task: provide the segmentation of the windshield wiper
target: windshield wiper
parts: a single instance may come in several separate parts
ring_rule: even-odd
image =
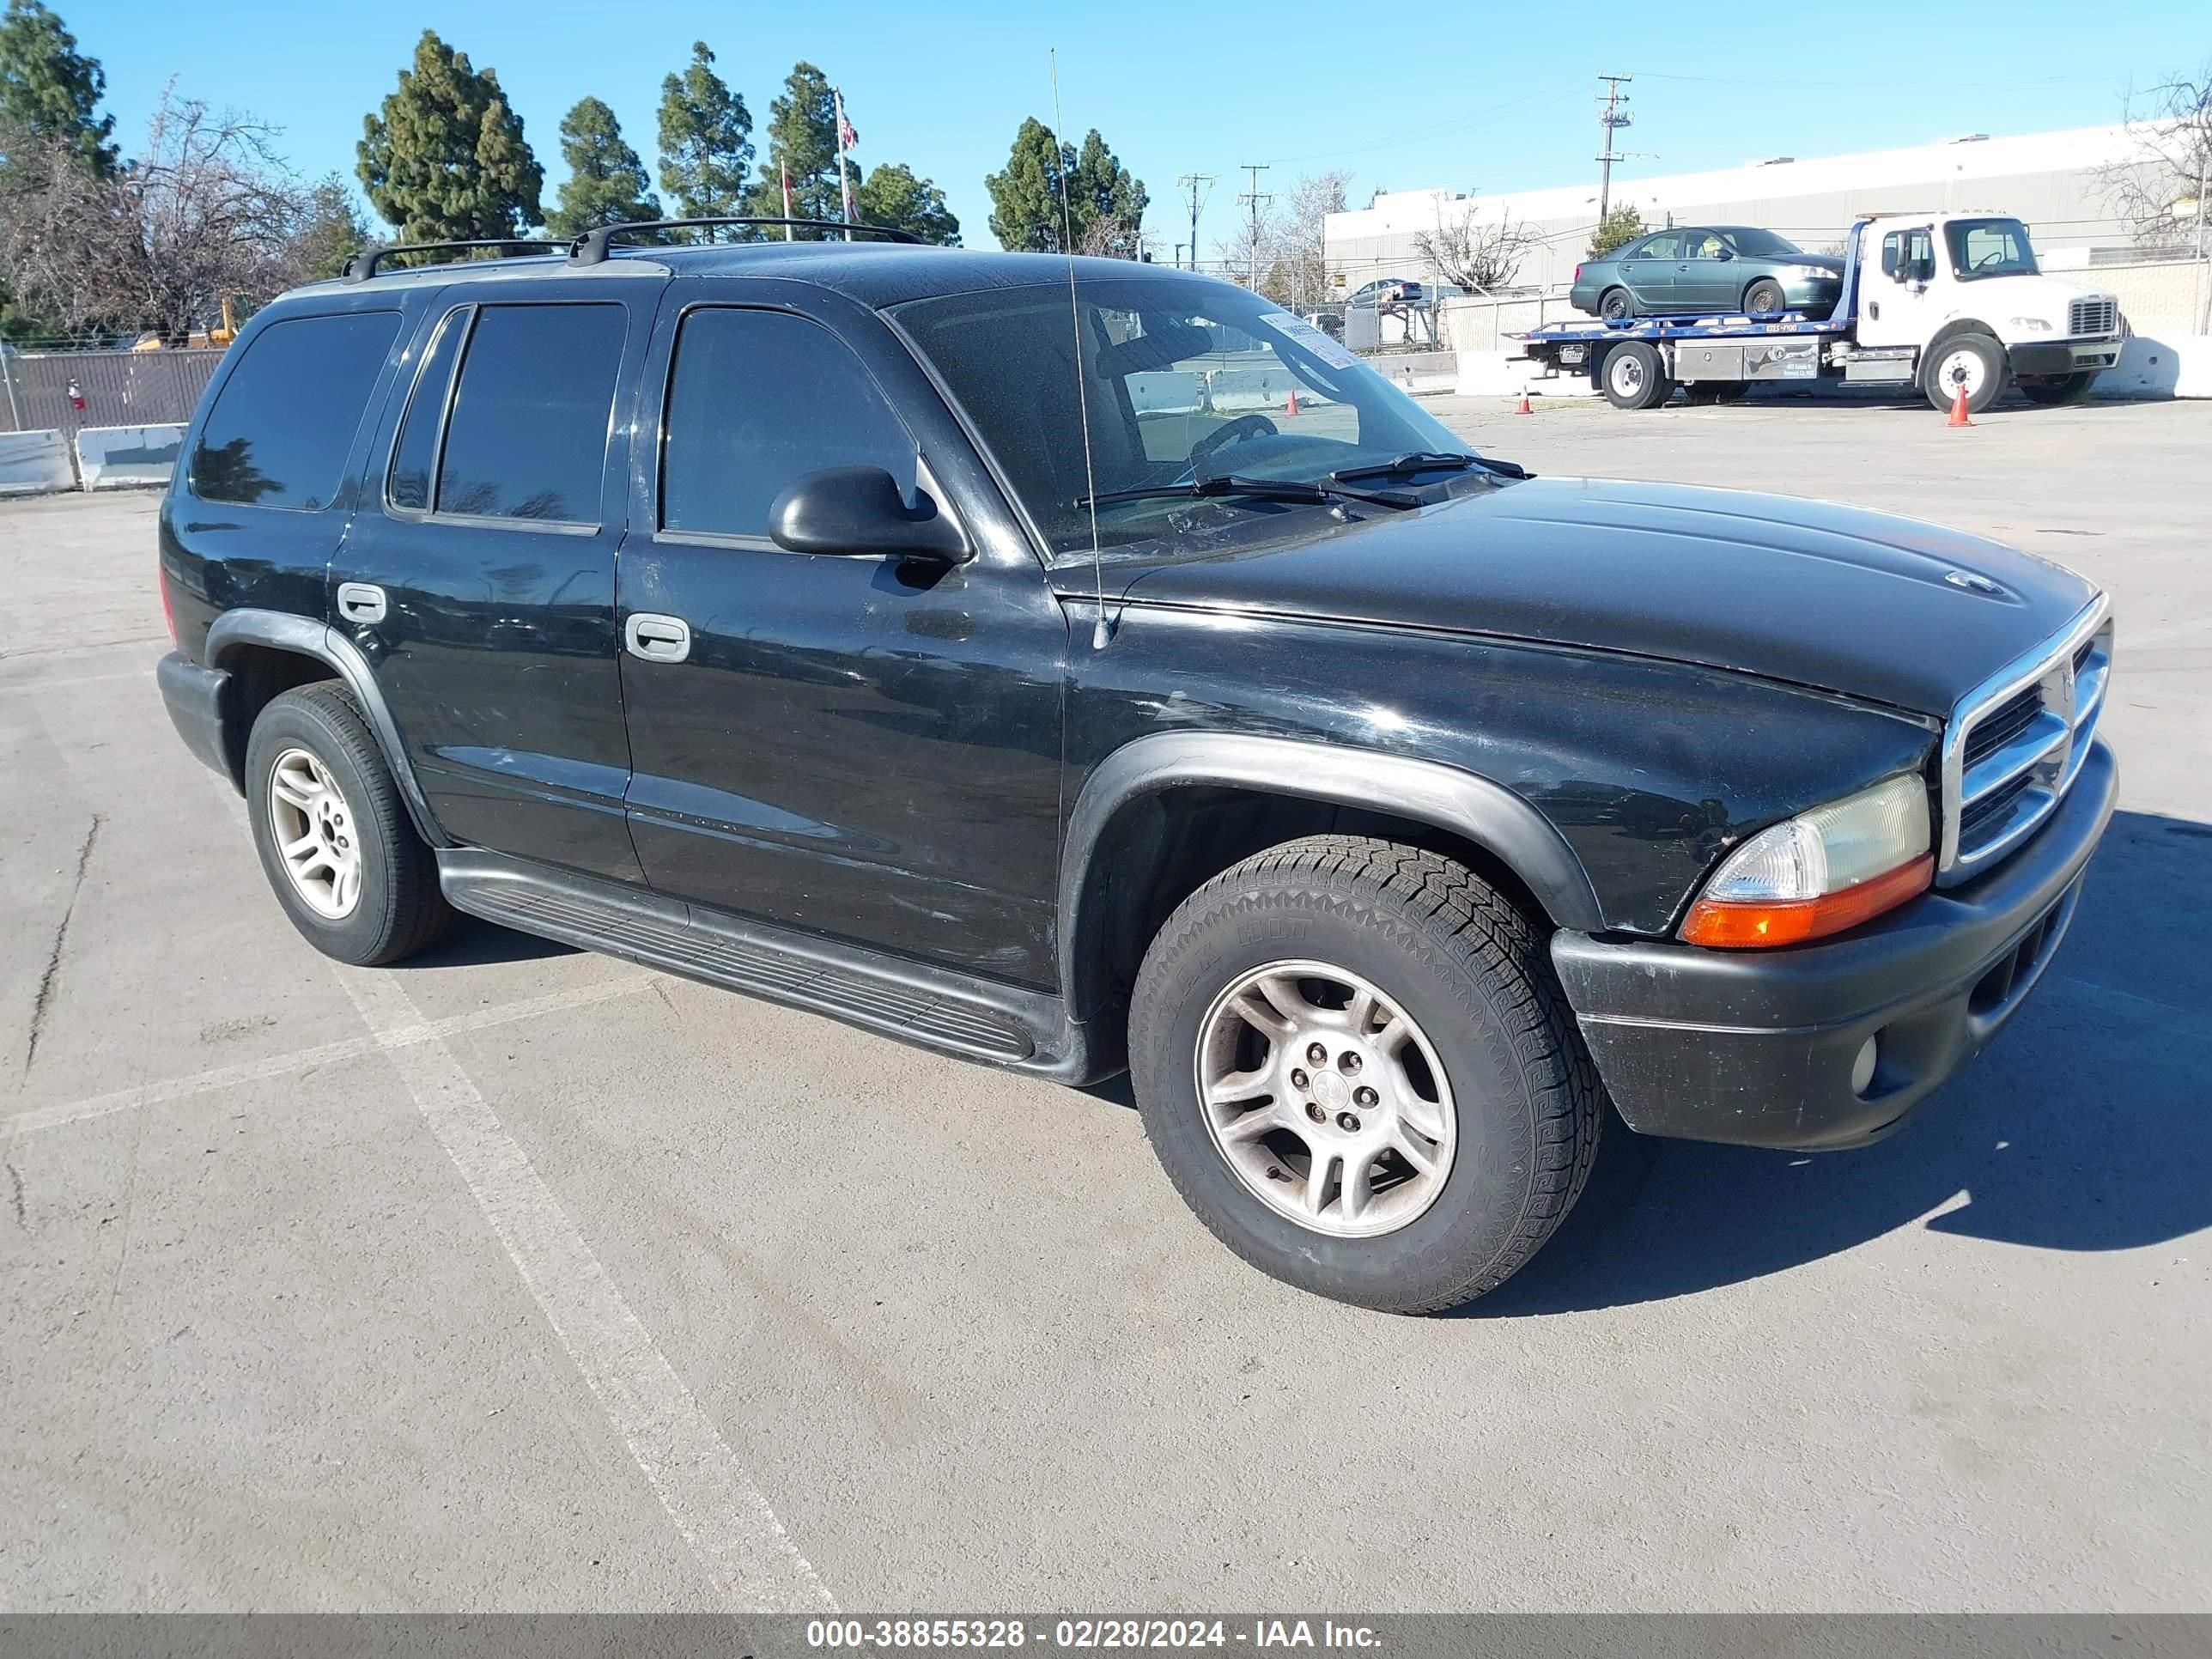
[[[1419,451],[1401,453],[1389,461],[1336,470],[1327,476],[1334,483],[1370,477],[1404,477],[1431,471],[1477,468],[1509,478],[1526,478],[1531,475],[1515,463],[1468,453]]]
[[[1187,482],[1110,490],[1078,498],[1073,504],[1078,509],[1122,501],[1152,499],[1212,499],[1240,498],[1296,504],[1334,505],[1346,499],[1401,509],[1413,508],[1423,504],[1418,497],[1401,491],[1361,489],[1294,481],[1262,479],[1227,475],[1214,475]]]

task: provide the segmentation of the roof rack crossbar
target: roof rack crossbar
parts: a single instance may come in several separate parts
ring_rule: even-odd
[[[569,247],[570,262],[578,264],[595,264],[605,261],[615,239],[633,234],[665,230],[720,227],[793,228],[859,234],[908,244],[921,245],[922,239],[911,232],[884,226],[802,217],[711,216],[624,222],[591,229],[576,238]]]
[[[343,279],[350,283],[366,282],[376,276],[380,263],[400,254],[490,248],[520,251],[525,253],[553,252],[566,246],[562,241],[538,239],[500,238],[438,241],[401,245],[374,244],[350,255],[342,272]],[[442,263],[461,263],[459,259]]]

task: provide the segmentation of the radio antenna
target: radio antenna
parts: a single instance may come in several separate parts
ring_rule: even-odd
[[[1066,264],[1086,483],[1085,501],[1089,510],[1096,610],[1091,644],[1094,650],[1103,650],[1110,638],[1103,596],[1102,551],[1097,521],[1096,481],[1087,409],[1087,390],[1084,376],[1082,337],[1065,155],[1060,136],[1063,122],[1057,73],[1056,47],[1048,49],[1055,117],[1053,145],[1062,220],[1062,245]]]

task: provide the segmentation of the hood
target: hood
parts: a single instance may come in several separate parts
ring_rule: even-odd
[[[1380,514],[1295,544],[1158,564],[1130,573],[1125,601],[1420,627],[1674,659],[1823,689],[1941,717],[1978,683],[2068,623],[2094,595],[2094,586],[2063,567],[1960,532],[1825,502],[1698,487],[1571,479],[1536,479],[1481,491],[1413,514]],[[1071,574],[1068,597],[1082,596]]]
[[[2020,331],[2007,325],[2014,316],[2039,317],[2051,323],[2056,333],[2063,336],[2069,329],[2070,304],[2078,300],[2113,298],[2105,291],[2090,289],[2050,276],[2021,275],[1984,278],[1958,283],[1950,314],[1985,319],[2002,336],[2016,337]]]

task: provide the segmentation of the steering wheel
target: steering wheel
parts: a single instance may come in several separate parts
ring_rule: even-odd
[[[2003,261],[2008,258],[2008,251],[2002,248],[1992,252],[1974,263],[1972,269],[1978,271]]]
[[[1253,438],[1276,434],[1279,429],[1267,417],[1255,414],[1247,414],[1229,421],[1194,445],[1189,453],[1188,461],[1194,477],[1204,476],[1201,462],[1225,446]]]

